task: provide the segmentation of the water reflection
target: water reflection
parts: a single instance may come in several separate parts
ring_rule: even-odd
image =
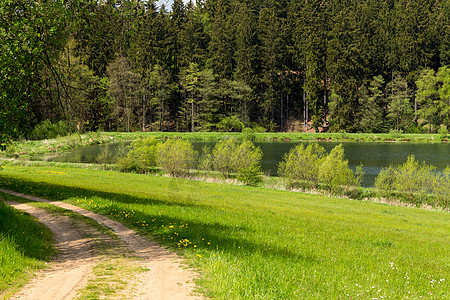
[[[383,167],[386,167],[392,164],[399,164],[404,163],[409,155],[414,154],[417,161],[424,161],[428,164],[436,166],[438,171],[442,171],[448,165],[450,165],[450,144],[429,144],[395,143],[343,142],[346,157],[349,161],[349,166],[354,170],[359,164],[363,164],[365,173],[363,186],[372,186],[377,175]],[[43,157],[41,159],[52,161],[67,162],[71,162],[94,163],[97,155],[101,152],[104,147],[109,147],[112,152],[117,152],[119,148],[128,145],[128,142],[105,145],[97,145],[76,149],[70,152]],[[278,163],[287,152],[293,147],[300,143],[296,142],[256,142],[255,144],[261,148],[264,154],[262,162],[262,168],[265,173],[276,176]],[[195,150],[199,151],[205,146],[213,147],[216,142],[193,142]],[[340,143],[337,142],[317,142],[329,152],[334,147]]]

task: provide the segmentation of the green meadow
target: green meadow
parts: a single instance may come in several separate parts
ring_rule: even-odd
[[[253,187],[213,183],[158,176],[103,171],[51,165],[25,166],[6,164],[0,172],[0,187],[78,205],[122,222],[184,256],[189,264],[199,271],[198,288],[204,295],[216,299],[235,299],[356,298],[450,298],[450,218],[448,212],[411,208]]]

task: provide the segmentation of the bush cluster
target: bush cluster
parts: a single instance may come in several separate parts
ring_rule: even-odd
[[[262,181],[261,162],[263,154],[260,148],[255,146],[249,139],[239,140],[232,138],[225,138],[219,141],[212,149],[205,146],[198,160],[199,156],[189,141],[172,139],[162,142],[152,137],[136,139],[128,148],[128,153],[119,154],[119,159],[115,158],[106,146],[97,159],[98,163],[107,164],[116,162],[121,170],[126,171],[144,172],[153,168],[158,168],[175,177],[188,176],[191,170],[195,168],[207,171],[216,171],[226,178],[234,178],[248,185],[257,185]],[[358,197],[354,192],[360,193],[360,186],[364,173],[361,164],[353,172],[348,165],[348,160],[344,160],[344,149],[341,143],[327,154],[324,148],[316,143],[311,143],[306,146],[302,143],[288,151],[278,166],[278,173],[288,187],[294,187],[326,189],[335,194],[345,194]],[[375,181],[375,187],[380,195],[387,198],[397,197],[414,204],[430,203],[433,199],[435,206],[448,207],[450,200],[450,166],[439,174],[434,166],[416,161],[414,156],[410,156],[404,164],[397,166],[390,166],[381,170]]]
[[[316,188],[321,184],[331,192],[340,192],[352,186],[359,186],[363,175],[362,166],[358,167],[355,173],[348,166],[348,160],[344,160],[344,149],[342,144],[337,146],[327,155],[324,148],[317,144],[311,143],[305,148],[303,143],[290,150],[279,164],[278,171],[279,176],[283,178],[288,186],[299,185],[303,187]]]
[[[257,185],[261,180],[261,167],[260,163],[263,154],[260,148],[255,146],[250,140],[245,140],[239,141],[235,139],[230,138],[226,139],[223,139],[216,144],[212,151],[205,147],[203,151],[200,167],[205,170],[214,170],[220,172],[226,178],[236,177],[239,180],[249,185]]]
[[[208,171],[217,171],[223,174],[224,178],[235,178],[249,185],[255,185],[261,181],[261,169],[260,162],[262,157],[262,153],[261,149],[248,140],[239,141],[235,139],[227,138],[218,142],[212,150],[205,146],[196,167],[198,153],[194,149],[191,142],[183,140],[169,140],[161,142],[153,138],[139,138],[132,143],[128,148],[128,152],[124,151],[118,155],[117,164],[122,171],[144,172],[152,168],[157,167],[163,170],[168,174],[176,177],[189,175],[191,170],[197,167],[200,169]],[[104,164],[114,163],[115,158],[106,146],[101,153],[97,156],[97,162]]]
[[[165,170],[169,175],[176,177],[188,175],[190,170],[194,168],[195,160],[196,162],[197,152],[193,148],[192,144],[188,141],[180,140],[167,140],[166,142],[162,143],[157,146],[157,166]]]
[[[423,203],[427,203],[429,199],[434,199],[436,206],[440,206],[447,207],[450,199],[450,167],[447,167],[442,173],[436,172],[435,166],[425,164],[424,162],[420,163],[415,159],[414,155],[410,155],[404,164],[396,166],[392,166],[382,169],[375,181],[375,185],[380,195],[389,198],[397,197],[405,200],[410,203],[418,205]]]
[[[40,140],[56,138],[60,136],[66,136],[75,131],[71,130],[68,124],[64,121],[60,121],[57,123],[53,123],[49,120],[45,120],[40,123],[34,127],[30,134],[29,139],[32,140]]]
[[[147,138],[139,138],[133,141],[128,148],[128,152],[124,151],[125,150],[119,151],[119,157],[120,157],[117,161],[119,168],[123,171],[130,171],[143,172],[150,167],[155,167],[157,164],[156,152],[158,145],[160,142],[152,137]]]

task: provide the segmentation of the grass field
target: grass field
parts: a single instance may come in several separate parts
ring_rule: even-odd
[[[30,215],[16,210],[4,204],[5,197],[0,193],[0,295],[5,295],[13,291],[18,287],[28,278],[30,277],[33,271],[45,267],[45,262],[49,260],[55,252],[52,243],[52,233],[44,226],[34,220]]]
[[[326,197],[243,186],[237,186],[154,176],[58,167],[29,167],[6,165],[0,172],[0,187],[68,202],[87,208],[120,221],[156,239],[163,245],[183,254],[193,266],[197,267],[202,275],[198,282],[200,289],[208,296],[219,299],[265,299],[328,298],[450,298],[450,220],[448,212],[432,211]]]

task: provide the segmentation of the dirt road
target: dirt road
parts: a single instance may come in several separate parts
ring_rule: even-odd
[[[113,299],[200,299],[203,297],[194,294],[194,284],[195,272],[183,266],[182,260],[174,254],[141,236],[134,231],[117,222],[105,217],[66,203],[49,200],[0,189],[0,191],[30,200],[47,203],[79,214],[94,220],[99,224],[108,228],[112,234],[107,234],[86,222],[78,221],[58,213],[50,213],[27,204],[9,202],[9,204],[34,216],[54,232],[57,246],[61,253],[49,268],[45,270],[15,295],[11,299],[43,299],[47,300],[60,299],[76,299],[95,289],[96,295],[103,294],[100,298]]]

